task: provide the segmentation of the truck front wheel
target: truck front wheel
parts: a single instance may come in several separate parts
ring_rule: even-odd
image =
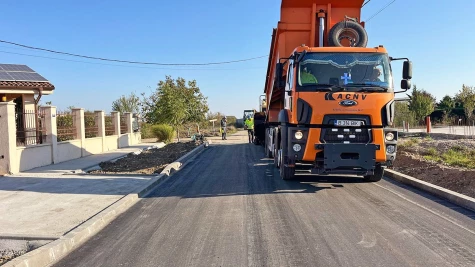
[[[281,179],[286,180],[290,180],[294,178],[295,176],[295,167],[288,167],[284,165],[286,165],[284,162],[284,158],[285,157],[281,156],[281,160],[279,165],[280,169],[280,173]]]
[[[368,182],[377,182],[381,180],[384,175],[384,169],[382,166],[378,165],[377,165],[374,171],[374,173],[375,174],[371,175],[364,176],[364,180]]]
[[[287,163],[287,154],[284,148],[286,148],[283,138],[279,138],[281,139],[280,145],[279,162],[279,166],[281,179],[286,180],[290,180],[294,178],[295,174],[295,167],[291,167],[285,166]]]

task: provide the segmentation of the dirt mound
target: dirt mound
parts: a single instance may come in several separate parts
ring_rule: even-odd
[[[103,162],[98,165],[103,169],[92,171],[89,173],[98,174],[108,174],[106,173],[115,174],[158,174],[169,164],[173,162],[189,152],[199,145],[193,141],[191,142],[187,142],[171,143],[159,149],[153,149],[142,151],[140,154],[136,155],[132,153],[114,162]]]

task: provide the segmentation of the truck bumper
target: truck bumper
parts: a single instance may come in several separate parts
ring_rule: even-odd
[[[317,156],[315,160],[314,168],[312,168],[312,173],[317,174],[342,174],[365,175],[373,175],[377,165],[382,166],[387,164],[376,163],[376,151],[380,149],[380,146],[376,144],[316,144],[315,148],[322,151]]]

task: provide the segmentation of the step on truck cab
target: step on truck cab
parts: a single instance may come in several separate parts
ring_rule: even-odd
[[[391,62],[395,60],[403,60],[403,78],[401,82],[402,93],[411,88],[412,64],[407,58],[391,58],[383,46],[367,47],[368,37],[360,18],[363,0],[282,0],[280,20],[273,30],[264,92],[266,104],[266,109],[260,125],[256,125],[256,138],[264,139],[256,142],[264,144],[266,156],[274,159],[274,165],[279,168],[281,178],[286,180],[294,177],[296,169],[304,169],[320,175],[333,174],[359,175],[370,181],[378,181],[382,178],[385,168],[392,165],[396,158],[397,142],[397,130],[391,128],[394,118],[394,98],[395,92],[391,67]]]

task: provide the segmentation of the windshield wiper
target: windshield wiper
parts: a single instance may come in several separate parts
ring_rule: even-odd
[[[333,91],[333,89],[339,89],[335,91],[343,91],[346,89],[343,87],[338,85],[330,84],[324,84],[320,83],[318,84],[310,84],[302,86],[304,87],[316,87],[316,90],[319,91]]]
[[[363,88],[357,91],[377,92],[384,92],[388,91],[388,88],[377,85],[360,83],[355,83],[351,84],[348,84],[345,86],[350,87],[359,87]]]

